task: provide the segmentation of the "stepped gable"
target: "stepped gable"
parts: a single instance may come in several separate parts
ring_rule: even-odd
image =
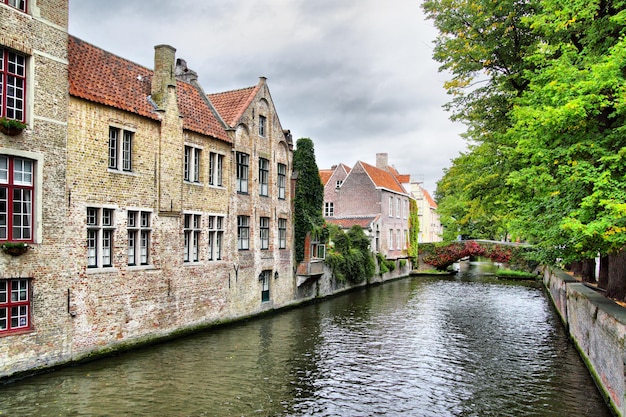
[[[69,36],[68,50],[69,64],[69,87],[70,95],[132,113],[155,120],[160,120],[154,104],[149,100],[153,71],[97,47],[73,36]],[[232,141],[214,114],[208,102],[197,87],[182,81],[177,81],[177,94],[179,111],[183,119],[183,128],[192,131],[231,143]]]
[[[218,93],[209,94],[208,97],[210,101],[226,124],[231,127],[235,127],[235,125],[252,102],[261,85],[234,90]]]
[[[407,194],[406,190],[403,187],[398,181],[396,177],[390,172],[376,167],[363,162],[359,162],[368,175],[374,183],[376,187],[388,189],[388,190],[403,194]]]

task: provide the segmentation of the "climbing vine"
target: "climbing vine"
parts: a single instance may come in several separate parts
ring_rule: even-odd
[[[374,259],[370,249],[370,240],[360,226],[354,226],[346,233],[338,227],[334,225],[329,225],[329,232],[331,243],[327,250],[325,262],[331,269],[335,278],[341,282],[347,281],[353,283],[361,282],[370,278],[374,275],[375,269]]]
[[[419,226],[418,207],[416,201],[410,198],[409,203],[409,232],[407,246],[407,254],[415,266],[417,263],[418,258]]]

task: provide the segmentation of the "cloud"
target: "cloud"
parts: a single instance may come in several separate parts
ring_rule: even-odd
[[[186,60],[189,66],[199,74],[199,81],[209,93],[256,85],[259,76],[266,76],[283,127],[292,131],[294,138],[309,137],[314,139],[318,166],[322,168],[341,162],[351,166],[358,160],[375,164],[375,153],[388,152],[390,162],[402,173],[410,173],[417,179],[422,176],[427,189],[434,191],[436,182],[454,157],[466,147],[459,137],[462,127],[449,121],[441,106],[449,99],[442,87],[446,76],[437,72],[438,64],[432,60],[432,41],[437,34],[430,23],[425,21],[418,2],[411,0],[390,0],[384,3],[377,0],[214,0],[210,2],[151,0],[114,0],[108,1],[83,0],[70,2],[70,33],[111,52],[149,68],[153,67],[154,45],[166,43],[177,48],[177,56]]]

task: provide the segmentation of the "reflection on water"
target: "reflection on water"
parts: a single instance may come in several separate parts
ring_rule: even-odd
[[[406,279],[352,293],[319,303],[117,356],[61,370],[2,387],[0,394],[0,415],[73,416],[375,416],[611,416],[539,285],[501,282],[475,273],[475,267],[458,277]]]

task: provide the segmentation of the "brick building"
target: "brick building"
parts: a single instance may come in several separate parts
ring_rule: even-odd
[[[208,96],[184,60],[176,58],[173,46],[156,45],[154,69],[148,69],[67,34],[67,0],[0,2],[0,44],[2,76],[2,116],[26,122],[27,128],[15,137],[0,133],[0,245],[28,244],[27,252],[17,257],[0,251],[0,358],[0,378],[52,366],[224,321],[245,317],[295,302],[295,279],[293,275],[291,193],[292,139],[280,124],[265,78],[253,87]]]
[[[13,1],[1,0],[0,5],[0,117],[25,122],[25,130],[0,133],[0,244],[3,248],[0,254],[0,376],[44,366],[67,357],[70,350],[72,321],[67,309],[67,292],[72,280],[72,271],[66,267],[70,258],[66,228],[68,190],[65,175],[68,99],[67,0],[31,1]],[[14,247],[23,244],[28,245],[24,249]]]
[[[330,223],[334,223],[345,229],[355,225],[361,226],[370,237],[372,252],[383,254],[388,259],[400,259],[407,258],[406,249],[408,234],[409,199],[413,198],[402,185],[410,181],[409,176],[399,174],[395,168],[389,165],[387,154],[376,154],[376,167],[359,160],[352,169],[343,164],[336,165],[330,170],[320,170],[320,176],[324,185],[324,218]]]

